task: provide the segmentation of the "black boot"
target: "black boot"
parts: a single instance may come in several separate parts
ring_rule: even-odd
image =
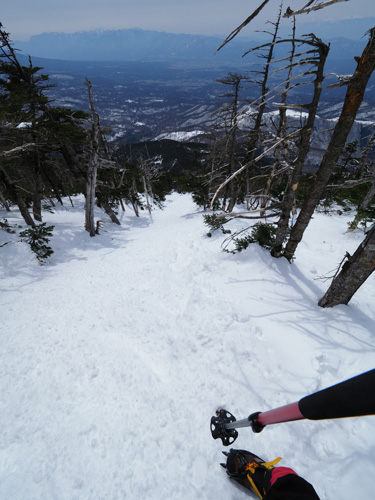
[[[259,457],[248,451],[231,449],[229,453],[223,452],[227,457],[227,461],[226,464],[221,464],[225,469],[230,478],[238,482],[238,483],[254,492],[255,492],[261,500],[270,486],[270,481],[272,470],[275,464],[279,462],[282,458],[279,458],[271,462],[266,462]]]

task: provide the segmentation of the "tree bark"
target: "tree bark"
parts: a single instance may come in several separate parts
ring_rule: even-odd
[[[363,98],[368,81],[375,68],[375,28],[370,29],[370,39],[359,61],[355,72],[348,84],[348,88],[340,117],[334,129],[331,139],[316,176],[315,181],[311,188],[307,198],[302,207],[296,222],[292,229],[291,234],[283,254],[290,262],[293,258],[296,250],[310,221],[315,209],[319,202],[323,191],[345,145],[348,136]]]
[[[332,307],[339,304],[347,304],[360,287],[375,270],[375,224],[374,224],[363,241],[359,246],[356,251],[343,266],[341,272],[335,277],[325,295],[320,300],[318,304],[322,307]]]
[[[86,79],[86,84],[88,88],[90,107],[92,115],[91,146],[87,175],[86,186],[86,200],[85,223],[85,229],[89,232],[90,236],[95,236],[96,230],[94,218],[95,198],[97,172],[99,161],[99,139],[100,135],[99,124],[99,116],[95,109],[93,102],[92,87],[90,80]]]

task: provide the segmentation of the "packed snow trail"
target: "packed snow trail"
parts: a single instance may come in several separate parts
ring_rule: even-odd
[[[336,242],[345,233],[345,219],[316,217],[294,264],[270,258],[268,253],[258,247],[234,256],[220,252],[221,234],[207,239],[202,215],[187,195],[173,195],[167,199],[165,210],[137,218],[126,212],[119,227],[106,223],[101,235],[91,239],[82,229],[83,212],[77,208],[46,215],[45,221],[56,225],[51,243],[55,252],[48,265],[40,268],[25,243],[13,243],[4,249],[1,304],[3,321],[0,350],[1,394],[0,499],[34,499],[82,500],[143,499],[248,499],[248,495],[233,485],[220,467],[222,444],[210,438],[209,421],[219,404],[241,419],[249,413],[293,402],[308,394],[374,367],[374,336],[375,294],[373,285],[359,292],[352,306],[323,310],[315,305],[328,284],[313,281],[316,276],[332,270],[345,252]],[[313,484],[323,500],[331,498],[371,498],[374,474],[375,417],[332,422],[302,422],[270,426],[257,436],[248,429],[241,430],[235,447],[249,449],[268,460],[283,455],[283,465],[292,467]],[[345,241],[345,251],[354,249],[363,235],[351,233]]]

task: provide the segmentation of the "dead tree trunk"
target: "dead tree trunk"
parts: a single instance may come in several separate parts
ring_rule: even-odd
[[[31,116],[31,133],[32,141],[37,145],[32,156],[34,175],[33,209],[33,216],[36,221],[42,222],[42,208],[43,184],[41,166],[41,153],[38,141],[36,128],[37,128],[37,104],[33,99],[30,106]],[[31,72],[30,81],[32,93],[37,95],[38,89],[34,73]],[[29,66],[32,70],[32,63],[29,55]]]
[[[280,9],[276,23],[270,23],[274,25],[274,30],[272,34],[272,41],[264,46],[251,49],[248,53],[261,49],[266,46],[268,47],[266,54],[258,56],[265,60],[264,69],[259,73],[263,76],[260,82],[261,92],[260,103],[258,106],[258,110],[254,121],[254,125],[249,135],[248,152],[246,159],[247,164],[251,164],[255,157],[257,144],[259,143],[263,121],[263,118],[267,103],[268,86],[271,63],[274,57],[275,43],[277,39],[280,23],[281,13],[281,9]],[[246,195],[249,195],[250,187],[250,176],[249,169],[246,169],[242,177],[237,180],[237,188],[234,197],[232,197],[233,202],[228,207],[228,211],[232,212],[235,203],[241,192],[244,183],[246,183]]]
[[[295,41],[296,23],[294,17],[293,26],[290,56],[289,57],[289,67],[288,74],[284,89],[281,94],[281,106],[279,106],[279,122],[276,133],[278,137],[285,137],[287,134],[287,95],[291,85],[293,69],[293,63],[295,56],[296,45]],[[261,210],[260,215],[265,215],[265,210],[269,200],[269,194],[275,177],[280,167],[281,163],[288,165],[290,164],[290,149],[288,143],[284,143],[275,149],[275,161],[262,194]]]
[[[154,198],[151,182],[152,172],[151,173],[153,161],[149,158],[145,159],[141,156],[139,160],[139,165],[142,172],[143,172],[142,179],[147,208],[150,215],[152,211],[151,203],[153,202]]]
[[[142,178],[144,187],[144,191],[145,195],[147,208],[150,215],[151,215],[151,207],[150,203],[148,190],[147,188],[146,179],[144,175]]]
[[[86,184],[86,200],[85,223],[85,229],[89,232],[90,236],[95,236],[96,230],[94,218],[95,198],[97,172],[99,161],[99,139],[100,135],[99,116],[94,107],[92,92],[92,86],[90,81],[86,78],[86,84],[88,88],[90,108],[92,116],[91,138],[90,145],[90,149],[88,166]]]
[[[302,207],[296,223],[292,229],[291,234],[283,254],[290,262],[293,258],[296,250],[310,221],[315,209],[319,202],[323,191],[345,145],[348,136],[363,98],[368,81],[375,68],[375,28],[370,29],[370,39],[358,63],[355,73],[349,81],[346,95],[341,114],[333,132],[331,139],[316,176],[315,181],[311,188],[307,198]]]
[[[284,196],[282,204],[282,212],[279,220],[275,240],[270,254],[274,257],[281,257],[283,244],[287,236],[291,211],[295,202],[295,194],[299,184],[302,174],[303,166],[310,148],[311,137],[322,90],[322,86],[324,78],[324,67],[329,51],[329,47],[320,40],[313,38],[311,42],[317,52],[317,60],[314,64],[316,65],[313,96],[311,103],[307,106],[308,112],[307,120],[302,129],[299,143],[297,157],[293,164],[293,169]]]
[[[221,80],[222,83],[229,83],[232,85],[233,93],[233,98],[232,111],[230,121],[229,153],[229,158],[230,174],[234,173],[236,169],[236,158],[237,140],[238,118],[239,96],[239,91],[241,87],[241,80],[245,77],[242,75],[230,73],[230,78]],[[236,200],[236,191],[234,179],[230,184],[229,204],[227,210],[231,212],[235,206]]]
[[[366,238],[359,246],[353,256],[349,256],[338,275],[333,280],[329,288],[318,304],[322,307],[332,307],[339,304],[347,304],[360,287],[375,270],[375,223],[367,234]]]
[[[230,72],[226,77],[216,80],[218,82],[230,87],[229,92],[219,96],[222,98],[229,99],[220,109],[218,114],[221,124],[225,128],[226,148],[224,157],[226,161],[225,167],[230,175],[234,173],[236,169],[236,165],[238,161],[237,157],[238,131],[239,119],[240,91],[242,88],[242,81],[249,81],[245,75]],[[232,211],[236,201],[236,189],[235,180],[231,180],[225,193],[229,198],[227,210]],[[226,204],[224,199],[223,208],[225,209]]]

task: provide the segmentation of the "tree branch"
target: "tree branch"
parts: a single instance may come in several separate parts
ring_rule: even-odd
[[[26,151],[24,150],[30,149],[34,147],[38,147],[36,143],[27,143],[20,146],[14,148],[10,150],[1,152],[0,155],[1,156],[5,156],[3,157],[9,156],[16,153]]]
[[[309,0],[309,1],[302,9],[294,11],[289,7],[287,9],[284,15],[282,16],[285,18],[289,18],[298,15],[302,14],[306,14],[310,12],[322,9],[328,6],[333,5],[341,2],[348,1],[350,0],[332,0],[324,2],[319,3],[314,6],[310,7],[316,0]]]
[[[374,182],[375,180],[375,176],[370,176],[372,177],[365,177],[361,179],[353,180],[348,180],[341,184],[333,185],[327,185],[326,188],[350,188],[370,182]]]
[[[210,209],[212,210],[214,202],[220,191],[235,177],[242,172],[247,168],[261,160],[265,156],[279,145],[284,142],[294,137],[300,133],[302,129],[299,129],[279,140],[255,159],[249,163],[247,163],[241,167],[223,182],[219,187],[215,193],[211,201],[210,205]]]

